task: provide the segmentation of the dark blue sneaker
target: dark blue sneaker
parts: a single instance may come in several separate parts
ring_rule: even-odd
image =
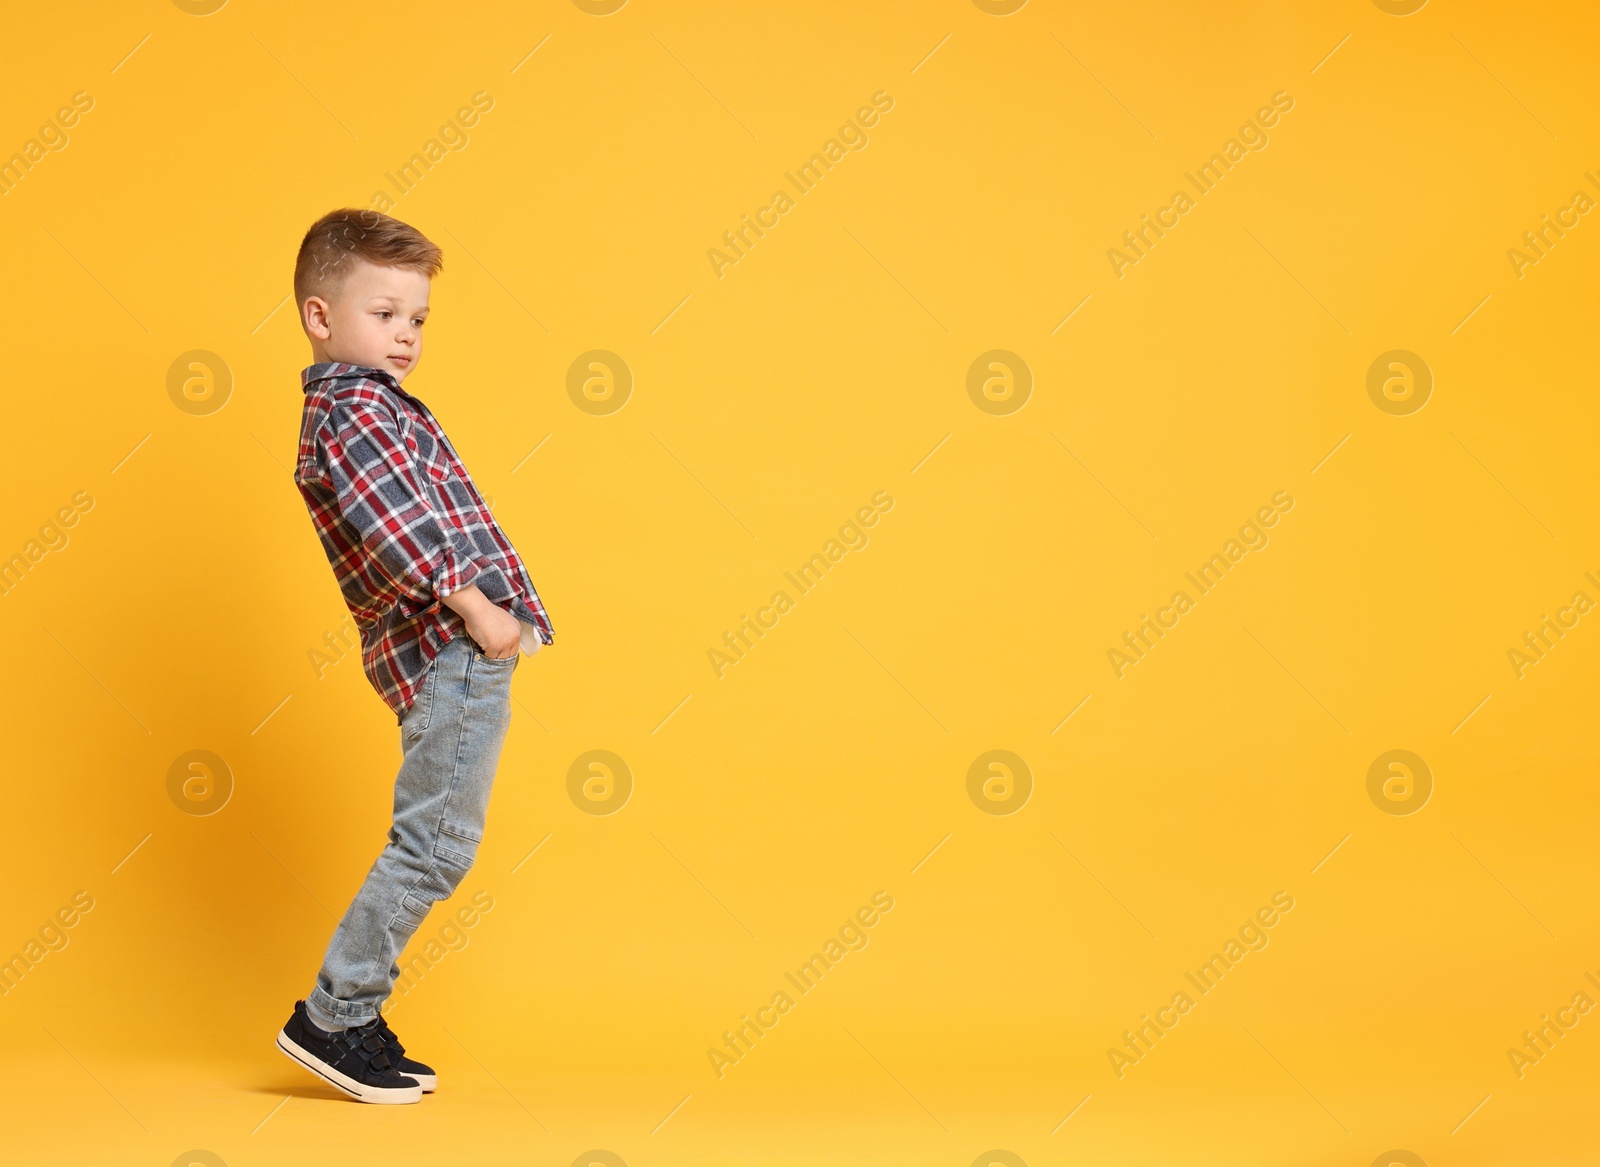
[[[377,1031],[383,1039],[390,1054],[390,1059],[397,1067],[400,1073],[416,1080],[424,1093],[436,1092],[437,1086],[437,1075],[431,1067],[405,1056],[405,1048],[381,1014],[377,1019]]]
[[[293,1060],[352,1097],[367,1103],[392,1104],[418,1103],[423,1089],[416,1079],[401,1073],[379,1029],[381,1018],[337,1033],[328,1033],[317,1028],[306,1016],[304,1000],[300,1000],[276,1040],[277,1047]]]

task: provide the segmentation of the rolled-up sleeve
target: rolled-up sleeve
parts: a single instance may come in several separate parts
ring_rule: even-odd
[[[411,457],[394,415],[378,406],[359,402],[338,405],[330,412],[320,441],[326,474],[341,516],[360,537],[362,551],[403,593],[401,608],[407,616],[434,608],[440,599],[471,583],[481,570],[464,535],[435,510]]]

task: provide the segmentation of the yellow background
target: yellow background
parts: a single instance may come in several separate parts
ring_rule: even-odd
[[[1433,2],[1403,18],[1369,3],[1028,5],[998,17],[969,2],[747,5],[635,1],[602,18],[568,3],[365,6],[234,1],[205,17],[154,0],[9,12],[0,157],[10,156],[79,89],[94,107],[0,202],[7,375],[2,556],[20,552],[79,490],[95,504],[1,601],[7,859],[0,956],[19,950],[80,889],[96,905],[0,1004],[0,1161],[166,1164],[198,1147],[230,1163],[568,1163],[594,1147],[642,1164],[969,1163],[998,1148],[1029,1164],[1365,1164],[1396,1148],[1434,1164],[1590,1162],[1600,1014],[1589,1015],[1519,1079],[1506,1053],[1599,970],[1593,789],[1600,616],[1590,615],[1519,679],[1506,652],[1598,575],[1593,215],[1519,276],[1506,254],[1600,170],[1591,6]],[[347,1105],[270,1046],[384,838],[398,753],[395,723],[349,656],[318,675],[310,660],[345,610],[290,475],[308,350],[286,297],[297,242],[315,216],[371,197],[479,89],[494,107],[394,210],[444,247],[425,362],[406,385],[434,408],[531,568],[558,639],[517,669],[515,712],[479,861],[450,908],[483,891],[495,905],[393,1009],[390,1020],[445,1084],[417,1108]],[[706,1054],[879,889],[896,904],[828,977],[719,1080]],[[1119,680],[1106,653],[1279,490],[1296,504],[1227,578]],[[705,254],[881,89],[895,104],[854,152],[720,279]],[[1279,889],[1295,909],[1122,1079],[1106,1054]],[[1121,279],[1105,255],[1281,89],[1295,105],[1232,173]],[[824,581],[719,680],[706,655],[880,489],[895,505]],[[567,397],[567,367],[586,349],[619,353],[636,381],[625,408],[596,417]],[[1421,755],[1436,785],[1420,812],[1386,815],[1367,794],[1367,767],[1393,748]],[[572,760],[600,748],[625,759],[636,789],[616,814],[582,814],[565,785]],[[984,814],[967,794],[968,766],[994,748],[1023,757],[1036,788],[1015,814]],[[1386,414],[1367,395],[1368,366],[1394,348],[1423,357],[1436,383],[1420,412]],[[973,358],[997,348],[1022,357],[1035,387],[1019,412],[984,413],[965,389]],[[201,748],[225,760],[235,789],[216,814],[187,815],[166,789],[173,760]],[[195,416],[168,397],[168,367],[191,349],[218,354],[234,381],[223,409]]]

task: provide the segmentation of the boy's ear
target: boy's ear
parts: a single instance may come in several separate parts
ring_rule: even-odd
[[[307,333],[316,339],[327,340],[332,335],[328,318],[329,306],[325,300],[316,296],[309,296],[301,307],[303,325]]]

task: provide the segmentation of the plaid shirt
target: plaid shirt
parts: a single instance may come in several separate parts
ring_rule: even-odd
[[[535,630],[544,645],[553,642],[553,628],[521,560],[492,515],[431,411],[384,371],[329,361],[303,370],[304,409],[295,476],[344,597],[362,636],[363,671],[385,702],[402,721],[440,648],[466,630],[463,618],[439,600],[469,584]]]

